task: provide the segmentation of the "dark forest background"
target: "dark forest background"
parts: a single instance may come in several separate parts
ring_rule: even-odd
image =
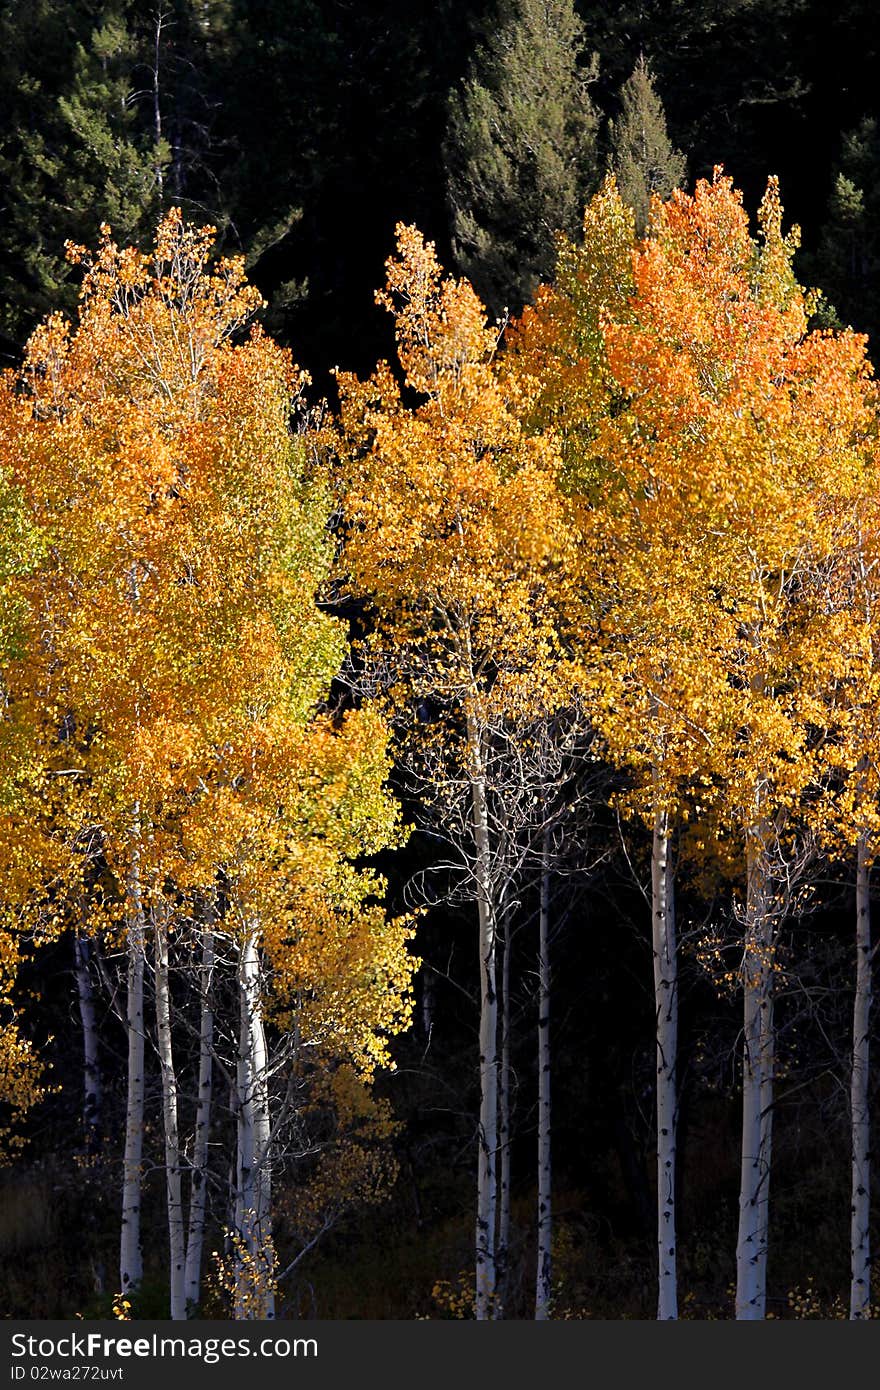
[[[450,98],[500,20],[497,0],[374,0],[370,5],[327,0],[163,0],[161,8],[115,0],[38,0],[26,6],[6,1],[0,21],[0,297],[4,351],[10,359],[41,315],[75,301],[62,249],[65,238],[92,242],[101,219],[110,222],[119,240],[149,239],[163,198],[219,226],[225,248],[245,253],[251,275],[271,301],[270,327],[320,380],[330,366],[367,370],[387,343],[387,328],[372,301],[398,220],[417,222],[448,265],[452,259],[444,152]],[[578,4],[588,53],[597,55],[590,95],[600,120],[597,174],[623,86],[642,53],[649,61],[665,109],[671,143],[684,153],[690,182],[723,163],[753,208],[771,172],[779,175],[786,214],[803,227],[802,275],[822,286],[843,320],[870,331],[877,319],[878,168],[878,25],[869,0],[667,0],[653,4]],[[157,160],[155,85],[162,122]]]
[[[392,351],[391,327],[372,299],[399,220],[418,223],[449,268],[462,269],[455,233],[449,106],[500,22],[496,0],[165,0],[161,9],[132,0],[3,0],[0,20],[0,356],[13,366],[29,333],[46,312],[76,305],[76,273],[63,258],[65,238],[94,244],[99,222],[110,222],[119,241],[149,242],[161,205],[180,204],[189,218],[216,223],[224,251],[241,253],[268,303],[265,324],[311,374],[315,399],[331,391],[334,366],[364,372]],[[578,5],[593,70],[588,92],[596,115],[593,187],[611,158],[623,87],[643,54],[662,100],[670,144],[685,155],[687,185],[723,163],[754,210],[770,172],[779,175],[787,218],[802,225],[801,280],[822,287],[824,321],[880,330],[880,93],[876,10],[870,0],[682,0],[613,4]],[[557,1307],[564,1316],[654,1315],[653,1099],[654,1027],[644,833],[603,810],[592,829],[594,867],[570,863],[555,878],[554,1119]],[[471,909],[442,903],[420,923],[417,1021],[395,1046],[398,1068],[379,1083],[401,1124],[394,1141],[400,1176],[386,1201],[346,1213],[285,1286],[281,1316],[441,1317],[458,1311],[471,1264],[477,1063],[476,936]],[[849,865],[829,868],[785,938],[789,974],[780,1007],[780,1078],[769,1305],[777,1315],[828,1313],[847,1287],[849,1192],[847,1097],[853,897]],[[78,1165],[81,1064],[69,941],[41,951],[25,980],[56,1090],[28,1120],[29,1148],[0,1178],[0,1308],[5,1315],[55,1317],[106,1311],[97,1271],[115,1260],[117,1172],[108,1159],[106,1202]],[[738,1164],[737,999],[716,980],[699,947],[704,923],[726,913],[703,885],[683,883],[680,1278],[686,1316],[729,1316],[735,1242]],[[534,1278],[536,908],[525,890],[513,945],[514,1202],[509,1311],[528,1317]],[[421,834],[384,865],[396,907],[439,853],[432,838]],[[163,1315],[163,1249],[148,1257],[141,1316]],[[148,1229],[163,1232],[161,1172],[147,1185]],[[111,1020],[106,1029],[108,1077],[123,1057]]]

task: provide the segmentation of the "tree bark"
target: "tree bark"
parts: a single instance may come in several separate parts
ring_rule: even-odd
[[[737,1263],[736,1316],[737,1320],[762,1320],[766,1310],[766,1282],[775,1049],[773,1018],[773,967],[774,933],[771,909],[766,824],[762,822],[747,833],[747,887],[743,974],[744,998],[743,1084],[743,1115]]]
[[[191,1172],[190,1201],[185,1263],[185,1303],[188,1316],[192,1317],[200,1302],[200,1286],[207,1199],[207,1178],[213,1083],[213,1044],[214,1022],[212,999],[214,960],[214,936],[210,920],[202,932],[202,957],[199,975],[200,979],[199,1073]]]
[[[551,985],[549,908],[550,904],[549,833],[545,830],[543,841],[539,913],[539,997],[538,1020],[538,1194],[537,1217],[537,1266],[535,1320],[547,1320],[550,1316],[552,1292],[552,1204],[551,1097],[550,996]]]
[[[510,920],[509,913],[504,934],[500,1002],[501,1050],[499,1076],[499,1165],[498,1230],[496,1261],[496,1305],[493,1316],[503,1319],[509,1291],[509,1258],[511,1215],[511,1113],[510,1018]]]
[[[851,1084],[852,1165],[850,1318],[854,1320],[870,1318],[871,1282],[870,1225],[870,1167],[869,1052],[872,993],[872,962],[870,896],[867,834],[859,835],[857,847],[856,932],[857,967],[853,1020],[853,1048]]]
[[[498,1133],[498,1007],[496,983],[496,916],[491,877],[490,844],[482,742],[474,715],[468,712],[467,732],[474,839],[479,941],[480,999],[480,1108],[478,1134],[478,1184],[476,1238],[476,1286],[475,1311],[478,1321],[492,1318],[496,1299],[496,1236]]]
[[[427,962],[423,962],[420,970],[421,992],[421,1007],[420,1012],[422,1029],[425,1041],[429,1043],[431,1039],[434,1019],[434,982],[431,967]]]
[[[162,122],[160,76],[160,57],[162,32],[165,26],[166,17],[161,4],[155,13],[154,48],[154,57],[152,73],[153,108],[153,118],[156,162],[155,167],[155,175],[160,209],[164,213],[164,178],[160,155],[160,147],[163,135]]]
[[[145,947],[140,855],[140,812],[136,806],[133,819],[132,852],[128,889],[126,1026],[128,1043],[126,1117],[123,1168],[122,1215],[120,1247],[120,1287],[123,1297],[136,1293],[142,1281],[141,1215],[142,1163],[144,1124],[144,955]]]
[[[657,1054],[656,1114],[657,1120],[657,1178],[658,1320],[677,1320],[676,1225],[677,1037],[678,1025],[678,979],[673,875],[670,850],[668,813],[657,810],[654,819],[652,850],[652,925]]]
[[[271,1180],[269,1166],[270,1126],[268,1100],[268,1067],[260,984],[260,967],[255,928],[247,931],[241,947],[239,964],[240,1040],[237,1074],[238,1086],[237,1110],[238,1120],[236,1230],[238,1242],[234,1317],[238,1319],[274,1319],[274,1260],[271,1233]]]
[[[86,1152],[94,1155],[100,1146],[101,1130],[102,1091],[94,994],[90,970],[91,944],[87,936],[78,930],[74,938],[74,956],[79,1008],[83,1041],[83,1124]]]
[[[166,1183],[166,1195],[169,1249],[170,1316],[173,1321],[186,1319],[185,1266],[185,1244],[178,1106],[178,1088],[173,1055],[167,924],[163,907],[160,903],[153,908],[157,1039],[162,1088]]]
[[[103,1127],[102,1102],[102,1082],[99,1054],[99,1040],[91,969],[92,943],[85,932],[86,911],[84,898],[82,908],[81,929],[74,934],[74,963],[83,1040],[83,1129],[85,1149],[89,1165],[83,1176],[90,1190],[84,1236],[93,1254],[90,1260],[96,1294],[103,1296],[106,1286],[105,1263],[98,1252],[97,1229],[99,1195],[103,1190],[104,1168],[102,1149]]]

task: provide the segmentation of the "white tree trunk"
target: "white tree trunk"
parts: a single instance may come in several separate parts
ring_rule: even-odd
[[[537,1266],[535,1320],[546,1320],[550,1317],[552,1290],[552,1240],[551,1091],[550,1010],[550,912],[549,832],[545,831],[542,849],[542,865],[539,913],[539,998],[538,1021],[538,1195],[537,1218]]]
[[[193,1316],[200,1302],[200,1286],[206,1215],[208,1158],[211,1121],[213,1081],[213,1044],[214,1022],[212,999],[214,960],[214,935],[210,924],[204,928],[202,936],[202,957],[199,975],[200,1006],[199,1057],[198,1087],[191,1171],[190,1205],[185,1263],[185,1302],[188,1316]]]
[[[249,929],[241,946],[239,967],[240,1039],[237,1073],[238,1093],[237,1103],[238,1119],[236,1229],[239,1246],[238,1250],[234,1315],[237,1320],[274,1318],[274,1260],[271,1230],[270,1124],[268,1098],[268,1065],[260,984],[260,966],[255,929]]]
[[[493,1314],[494,1318],[503,1318],[508,1295],[511,1212],[511,1121],[510,1010],[510,921],[509,914],[504,939],[500,1001],[501,1050],[499,1077],[499,1165],[498,1228],[496,1259],[496,1304]]]
[[[94,994],[90,970],[91,944],[87,936],[77,931],[74,940],[74,956],[79,1008],[83,1041],[83,1126],[87,1151],[94,1153],[99,1146],[101,1129],[102,1091]]]
[[[155,982],[157,1038],[162,1088],[165,1155],[167,1216],[169,1237],[170,1316],[173,1321],[186,1319],[184,1223],[178,1109],[178,1088],[173,1056],[167,925],[163,905],[159,904],[153,907],[155,954]]]
[[[869,1058],[870,1020],[872,996],[872,961],[869,872],[867,835],[861,834],[857,846],[856,927],[857,966],[853,1022],[853,1050],[851,1086],[852,1162],[851,1247],[851,1272],[850,1319],[870,1318],[871,1278],[870,1236],[870,1151]]]
[[[668,813],[657,811],[654,819],[652,853],[652,937],[656,1020],[657,1062],[656,1110],[657,1122],[658,1298],[658,1320],[677,1319],[676,1232],[675,1186],[676,1182],[678,979],[673,875],[670,851]]]
[[[492,884],[487,803],[481,739],[473,714],[469,713],[467,723],[473,826],[476,853],[475,863],[479,940],[480,1000],[480,1107],[478,1137],[478,1184],[476,1238],[476,1284],[475,1311],[478,1321],[493,1317],[496,1298],[496,1238],[498,1135],[498,1005],[496,983],[496,915]]]
[[[737,1263],[736,1316],[737,1320],[762,1320],[765,1316],[775,1048],[773,1019],[774,937],[766,843],[767,826],[759,825],[747,834],[747,887],[743,974],[744,1001],[743,1082],[743,1115]]]
[[[83,1044],[83,1125],[86,1153],[94,1165],[84,1176],[90,1185],[92,1197],[89,1201],[84,1236],[89,1246],[95,1250],[98,1204],[95,1199],[103,1181],[102,1140],[102,1091],[98,1033],[93,983],[90,965],[93,946],[85,931],[86,919],[85,900],[81,914],[82,929],[74,934],[74,961]],[[101,1296],[106,1291],[105,1264],[96,1251],[91,1263],[95,1292]]]
[[[126,1117],[123,1168],[122,1215],[120,1247],[120,1290],[126,1296],[136,1293],[142,1280],[141,1215],[142,1165],[144,1125],[144,924],[141,882],[139,810],[136,806],[133,820],[132,857],[128,887],[126,1024],[128,1045]]]

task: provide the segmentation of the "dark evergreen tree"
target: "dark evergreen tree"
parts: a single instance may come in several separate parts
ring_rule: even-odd
[[[149,29],[139,32],[129,20],[124,2],[104,7],[102,17],[85,42],[76,46],[69,90],[58,99],[58,145],[51,169],[52,184],[68,209],[109,222],[119,240],[129,242],[156,222],[162,206],[165,176],[170,160],[170,147],[163,129],[163,105],[162,38],[168,19],[161,9],[152,17]]]
[[[495,24],[473,58],[465,83],[451,96],[445,158],[454,250],[460,269],[469,276],[492,311],[519,310],[539,282],[551,275],[555,257],[555,232],[575,233],[585,201],[598,182],[597,114],[588,90],[597,65],[587,60],[585,35],[571,0],[503,0]]]
[[[662,91],[672,142],[685,152],[692,177],[711,176],[712,167],[720,162],[743,188],[750,206],[756,204],[762,194],[768,169],[784,173],[800,160],[801,132],[814,58],[807,10],[820,8],[822,0],[624,0],[612,6],[604,0],[581,0],[580,12],[602,64],[597,98],[611,110],[640,50],[650,55],[652,73]]]
[[[86,0],[43,0],[32,8],[7,3],[0,14],[0,95],[7,115],[0,137],[0,196],[5,214],[0,231],[0,328],[11,349],[22,342],[32,324],[48,310],[73,304],[64,241],[93,242],[100,222],[108,222],[119,240],[138,243],[151,237],[161,208],[181,203],[189,215],[225,223],[223,194],[211,162],[214,151],[212,127],[226,70],[223,47],[226,0],[160,0],[156,8],[146,8],[131,0],[111,0],[98,6]]]
[[[61,141],[54,141],[49,128],[59,129],[58,97],[70,80],[76,41],[87,34],[81,5],[72,4],[65,10],[54,0],[38,0],[32,5],[20,7],[7,1],[0,12],[0,103],[4,116],[0,134],[0,324],[7,356],[13,355],[28,331],[45,312],[57,307],[66,270],[60,255],[62,237],[54,230],[61,218],[47,201],[47,190],[55,176],[62,151]]]
[[[651,196],[656,194],[665,200],[684,180],[686,165],[684,156],[672,146],[668,136],[664,108],[655,88],[650,66],[641,54],[632,74],[621,90],[621,114],[609,127],[610,166],[616,177],[621,196],[635,210],[637,230],[642,235],[647,222]]]
[[[811,274],[833,306],[839,320],[875,335],[880,327],[880,130],[876,119],[865,117],[856,128],[844,136],[840,162],[834,181],[828,208],[828,217],[820,235],[817,253],[808,263]]]

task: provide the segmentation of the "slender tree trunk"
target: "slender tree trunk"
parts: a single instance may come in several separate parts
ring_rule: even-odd
[[[668,812],[657,810],[654,819],[652,851],[652,924],[657,1052],[656,1116],[657,1120],[658,1320],[677,1320],[676,1227],[675,1189],[676,1185],[678,978],[673,874],[669,838]]]
[[[275,1318],[274,1291],[274,1279],[275,1267],[272,1237],[271,1158],[270,1148],[271,1132],[268,1086],[268,1056],[260,987],[260,968],[256,942],[252,938],[247,947],[249,979],[252,983],[252,1018],[255,1101],[255,1147],[258,1232],[260,1256],[267,1273],[267,1281],[262,1317]]]
[[[74,936],[74,957],[78,999],[83,1041],[83,1125],[86,1154],[91,1163],[83,1176],[90,1189],[84,1237],[93,1254],[90,1260],[95,1291],[99,1295],[105,1294],[106,1280],[105,1264],[98,1251],[97,1233],[98,1195],[103,1191],[102,1128],[102,1089],[94,992],[90,965],[92,944],[85,932],[86,913],[84,900],[81,917],[82,927]]]
[[[213,1044],[214,1022],[212,999],[214,960],[214,935],[210,918],[202,933],[202,957],[200,971],[200,1012],[198,1088],[191,1172],[190,1204],[185,1263],[185,1302],[188,1316],[193,1316],[200,1302],[200,1285],[206,1214],[208,1157],[211,1122],[213,1077]]]
[[[750,830],[747,837],[747,889],[743,976],[744,993],[743,1106],[741,1173],[737,1259],[736,1319],[741,1320],[763,1320],[766,1309],[766,1284],[775,1048],[773,1020],[773,965],[774,931],[771,911],[766,822]]]
[[[535,1320],[546,1320],[550,1317],[552,1290],[552,1207],[550,994],[551,983],[549,910],[550,906],[549,831],[545,830],[543,839],[539,913],[539,998],[538,1021],[538,1195],[537,1218],[537,1266]]]
[[[239,971],[240,1019],[240,1040],[238,1066],[238,1145],[236,1227],[239,1244],[237,1267],[235,1306],[235,1319],[274,1318],[274,1260],[271,1233],[271,1181],[269,1165],[270,1126],[268,1100],[268,1068],[260,985],[260,968],[255,931],[250,929],[241,946]]]
[[[853,1021],[853,1052],[851,1084],[852,1164],[850,1319],[869,1319],[871,1290],[870,1221],[870,1149],[869,1064],[870,1019],[872,996],[872,961],[869,872],[867,834],[859,835],[857,847],[856,923],[857,969]]]
[[[186,1319],[185,1268],[185,1235],[178,1108],[178,1088],[173,1056],[169,968],[169,945],[163,905],[158,904],[153,908],[155,952],[155,979],[157,1038],[162,1087],[165,1154],[167,1216],[169,1237],[170,1316],[173,1321]]]
[[[74,938],[74,956],[79,1008],[83,1040],[83,1124],[86,1149],[89,1154],[95,1154],[100,1146],[101,1130],[102,1090],[98,1045],[98,1034],[92,980],[90,970],[91,944],[84,932],[77,932]]]
[[[136,806],[133,819],[132,854],[128,890],[127,955],[127,990],[126,1023],[128,1042],[126,1120],[123,1165],[122,1215],[120,1249],[120,1290],[126,1296],[136,1293],[142,1280],[141,1216],[142,1162],[144,1127],[144,957],[145,942],[140,855],[140,810]]]
[[[239,1320],[257,1317],[252,1305],[253,1297],[250,1291],[251,1273],[246,1261],[253,1260],[255,1243],[256,1207],[255,1178],[255,1132],[252,1034],[243,945],[239,965],[239,996],[240,1016],[236,1106],[237,1124],[237,1148],[235,1229],[238,1246],[236,1250],[236,1286],[234,1316]]]
[[[422,1029],[426,1043],[430,1041],[433,1027],[434,1005],[434,983],[432,970],[427,962],[422,962],[420,975],[421,983],[421,1021]]]
[[[476,1319],[481,1320],[492,1318],[496,1297],[496,1236],[498,1133],[498,1004],[496,984],[496,916],[492,886],[487,802],[481,739],[473,713],[468,713],[467,725],[473,825],[476,854],[475,866],[478,914],[480,974],[480,1108],[478,1138],[478,1187],[476,1237]]]
[[[163,134],[162,123],[160,75],[161,40],[166,21],[165,12],[160,4],[155,15],[154,46],[154,57],[152,75],[153,101],[153,118],[156,160],[155,173],[160,208],[164,213],[164,177],[160,154],[160,146]]]
[[[509,1291],[509,1259],[511,1211],[511,1118],[510,1013],[510,920],[509,914],[504,933],[500,1003],[501,1051],[499,1077],[499,1168],[498,1233],[496,1259],[497,1297],[493,1317],[504,1318]]]

